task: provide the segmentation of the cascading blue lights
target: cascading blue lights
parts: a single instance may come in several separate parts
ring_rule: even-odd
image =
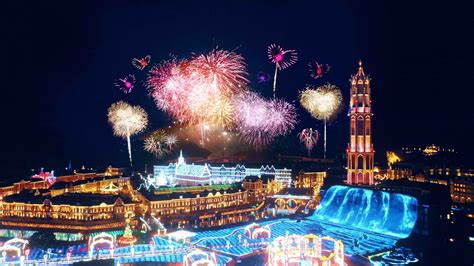
[[[314,217],[320,220],[326,220],[337,224],[341,224],[389,235],[399,238],[405,238],[409,236],[417,220],[417,199],[413,197],[396,193],[391,193],[380,191],[375,191],[368,189],[343,186],[332,186],[326,193],[321,203],[321,207],[315,212]]]

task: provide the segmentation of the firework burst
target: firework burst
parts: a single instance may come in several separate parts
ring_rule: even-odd
[[[276,137],[285,135],[292,131],[296,123],[296,114],[294,106],[282,100],[265,100],[255,93],[246,93],[239,96],[235,101],[236,118],[240,131],[241,138],[247,143],[252,146],[257,150],[260,150],[272,142]]]
[[[159,108],[166,112],[175,119],[181,123],[189,124],[211,124],[215,121],[221,120],[221,124],[226,124],[230,116],[228,112],[230,108],[228,103],[233,96],[246,90],[249,82],[247,78],[248,75],[243,57],[233,52],[215,49],[207,54],[195,55],[189,60],[184,60],[180,61],[173,59],[164,62],[160,65],[153,68],[150,72],[147,83],[151,95]]]
[[[342,100],[342,95],[340,90],[335,86],[328,83],[316,89],[309,87],[302,91],[299,96],[301,105],[315,118],[319,120],[326,120],[328,121],[335,117],[340,109]]]
[[[276,96],[276,83],[278,70],[282,70],[287,68],[296,63],[298,58],[295,50],[285,50],[281,47],[280,46],[275,44],[272,44],[268,46],[267,50],[268,58],[269,58],[271,62],[275,64],[275,69],[274,78],[273,89],[274,99]]]
[[[305,147],[308,153],[308,157],[312,156],[311,155],[311,152],[315,146],[316,146],[319,139],[319,132],[316,130],[311,129],[313,128],[306,128],[308,129],[303,129],[299,134],[298,132],[298,137],[300,141],[300,143],[304,144]]]
[[[130,74],[125,77],[117,80],[114,85],[119,88],[122,92],[126,93],[130,93],[133,90],[135,81],[136,81],[135,76],[132,74]]]
[[[148,117],[146,112],[141,107],[129,105],[127,102],[120,101],[111,105],[108,110],[108,120],[112,127],[115,135],[124,138],[126,138],[127,142],[130,164],[132,165],[131,144],[130,137],[144,130],[148,123]]]
[[[248,75],[244,58],[238,54],[224,50],[215,49],[206,54],[195,55],[193,59],[190,61],[192,66],[193,72],[198,73],[204,78],[204,83],[207,85],[211,85],[213,90],[221,95],[232,96],[233,94],[241,92],[242,88],[247,88],[249,81],[247,78]]]
[[[311,63],[311,61],[308,65],[309,68],[310,76],[315,79],[321,78],[324,75],[328,73],[331,68],[332,67],[328,64],[320,64],[317,62]]]
[[[176,135],[171,134],[171,135],[166,134],[165,130],[157,130],[145,139],[144,144],[144,150],[150,153],[155,155],[157,158],[161,158],[166,155],[172,152],[178,142]]]
[[[302,91],[299,96],[301,105],[316,119],[324,121],[324,159],[326,156],[326,144],[327,136],[326,131],[327,125],[327,121],[334,119],[340,110],[341,105],[342,101],[342,95],[340,90],[335,86],[328,83],[315,89],[309,87]]]

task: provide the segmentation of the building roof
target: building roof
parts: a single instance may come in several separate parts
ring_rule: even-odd
[[[39,194],[37,190],[25,190],[18,194],[8,196],[4,198],[5,202],[13,203],[14,202],[34,204],[42,204],[47,199],[49,199],[53,205],[65,205],[88,206],[92,206],[99,205],[103,203],[110,205],[114,204],[119,197],[126,205],[132,203],[132,200],[130,198],[118,195],[104,194],[80,193],[67,193],[54,197],[49,196],[51,195],[45,195]]]
[[[180,240],[193,237],[196,236],[196,233],[184,230],[180,230],[170,233],[168,233],[167,236],[176,240]]]
[[[84,180],[79,180],[72,182],[56,182],[49,188],[52,189],[61,189],[72,186],[76,186],[80,185],[94,182],[107,180],[119,178],[121,176],[98,176],[98,177],[83,179]]]
[[[41,194],[37,194],[35,190],[23,190],[21,193],[10,195],[3,198],[3,201],[8,203],[12,203],[16,202],[21,203],[37,204],[41,204],[43,203],[45,199],[49,199],[51,197],[49,196],[45,196]]]
[[[59,205],[66,204],[70,205],[87,206],[92,206],[99,205],[103,203],[109,205],[113,205],[119,197],[125,204],[133,203],[130,198],[117,195],[103,194],[81,193],[66,193],[61,195],[51,198],[52,205]]]

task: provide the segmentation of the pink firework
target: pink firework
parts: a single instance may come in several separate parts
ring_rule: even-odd
[[[255,93],[249,92],[250,93],[245,93],[236,98],[234,102],[236,112],[235,114],[237,123],[240,130],[241,137],[243,141],[252,146],[257,150],[260,150],[272,142],[273,142],[276,137],[285,135],[292,131],[296,123],[296,114],[294,106],[281,100],[265,100]]]
[[[164,62],[160,65],[153,68],[150,72],[147,83],[151,95],[159,108],[166,112],[181,123],[194,124],[202,124],[217,120],[213,117],[219,113],[214,111],[217,103],[228,101],[236,94],[240,93],[247,89],[248,82],[246,66],[243,57],[233,52],[229,52],[224,50],[212,50],[209,54],[195,55],[189,60],[180,60],[173,59]]]
[[[193,70],[204,76],[206,83],[211,84],[216,87],[218,92],[224,95],[232,95],[241,91],[248,86],[249,81],[247,78],[248,74],[244,58],[238,54],[224,50],[219,50],[215,49],[206,54],[195,55],[190,62],[191,62]]]
[[[298,58],[295,50],[285,50],[281,47],[280,46],[275,44],[270,44],[272,45],[269,45],[267,50],[268,54],[268,58],[270,59],[272,63],[276,64],[277,68],[281,70],[285,69],[296,63]]]
[[[278,70],[282,70],[287,68],[296,63],[298,58],[295,50],[285,50],[278,45],[274,44],[272,44],[268,46],[268,57],[271,61],[271,62],[275,64],[275,69],[273,87],[273,91],[274,99],[276,96],[276,86],[277,76]]]
[[[130,74],[125,77],[116,81],[114,85],[119,88],[122,92],[126,93],[130,93],[133,90],[135,81],[135,76],[132,74]]]
[[[312,156],[311,155],[311,152],[316,145],[317,145],[319,138],[319,132],[316,130],[311,129],[313,128],[306,128],[308,129],[303,129],[298,135],[300,142],[300,143],[304,144],[306,149],[308,153],[308,157]]]

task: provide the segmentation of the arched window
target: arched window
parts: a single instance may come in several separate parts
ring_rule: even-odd
[[[360,115],[357,119],[357,134],[360,136],[364,134],[363,131],[364,133],[364,123],[362,115],[361,117]]]
[[[359,155],[357,159],[357,169],[363,169],[364,165],[364,159],[362,155]]]
[[[370,118],[368,117],[366,117],[365,123],[366,133],[364,134],[369,135],[370,135]]]
[[[355,119],[353,116],[351,119],[351,135],[354,135],[355,133]]]
[[[354,155],[352,156],[351,165],[351,169],[355,169],[356,168],[355,163],[356,165],[356,156]]]
[[[371,169],[371,157],[368,157],[366,161],[366,169]]]

